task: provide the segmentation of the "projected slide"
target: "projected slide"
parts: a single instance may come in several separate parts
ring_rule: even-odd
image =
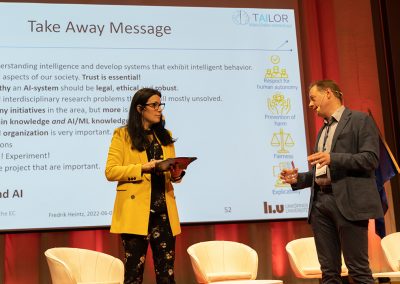
[[[290,166],[292,160],[301,171],[307,170],[305,132],[294,11],[287,9],[263,9],[94,5],[1,3],[0,11],[0,230],[106,226],[110,224],[116,184],[105,180],[104,171],[108,149],[114,129],[125,124],[132,95],[141,87],[152,87],[161,91],[165,109],[166,127],[173,132],[177,156],[194,156],[199,158],[190,165],[183,182],[175,186],[175,194],[182,223],[301,218],[307,216],[309,189],[294,192],[277,178],[281,169]]]

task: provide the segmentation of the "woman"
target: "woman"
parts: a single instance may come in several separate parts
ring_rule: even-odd
[[[148,88],[144,88],[137,91],[132,99],[127,125],[115,130],[109,150],[105,173],[108,181],[118,181],[117,190],[112,219],[111,232],[121,234],[122,241],[125,252],[125,284],[142,283],[146,253],[149,242],[152,250],[157,284],[174,284],[175,236],[181,232],[178,214],[171,182],[180,182],[185,172],[175,167],[165,172],[156,171],[156,164],[164,159],[175,157],[174,140],[171,135],[164,127],[165,123],[162,116],[164,105],[161,101],[161,93],[156,90]]]

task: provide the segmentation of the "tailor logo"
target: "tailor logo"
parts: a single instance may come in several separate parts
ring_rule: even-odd
[[[233,22],[238,25],[245,25],[249,24],[249,20],[250,18],[247,12],[243,10],[239,10],[235,12],[232,17]]]
[[[274,206],[267,203],[269,202],[264,202],[264,213],[267,214],[279,214],[284,212],[285,206],[282,204],[276,205]]]
[[[261,13],[258,11],[240,10],[236,10],[232,16],[233,22],[238,25],[261,26],[285,25],[290,25],[288,15],[284,13]]]

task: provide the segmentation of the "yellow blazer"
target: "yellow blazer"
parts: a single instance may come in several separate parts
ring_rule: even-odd
[[[106,166],[105,173],[107,180],[112,181],[118,181],[110,231],[113,233],[127,233],[141,235],[148,235],[148,228],[150,211],[151,193],[151,174],[141,172],[141,165],[148,162],[146,151],[139,151],[131,148],[131,141],[126,127],[115,129],[109,150]],[[165,172],[165,193],[167,209],[172,232],[174,236],[181,232],[179,218],[175,200],[174,191],[170,178],[170,172]],[[175,157],[175,153],[174,144],[162,147],[164,159]]]

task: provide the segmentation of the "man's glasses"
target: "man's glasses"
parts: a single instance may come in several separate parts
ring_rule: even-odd
[[[156,103],[149,103],[144,105],[147,106],[148,106],[155,110],[160,110],[162,111],[165,107],[165,103],[158,103],[154,102]]]

